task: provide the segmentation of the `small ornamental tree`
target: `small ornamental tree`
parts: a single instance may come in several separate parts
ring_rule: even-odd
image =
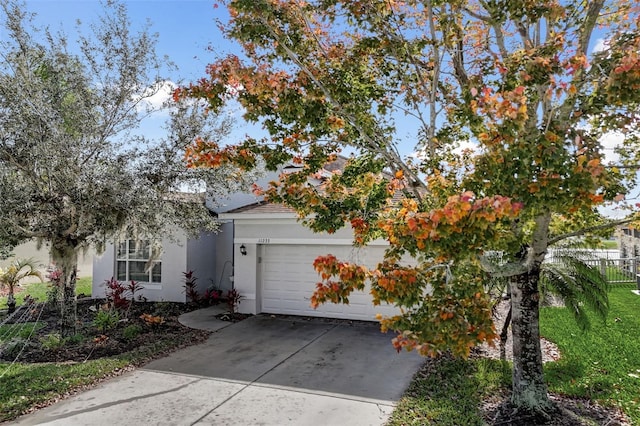
[[[635,182],[635,166],[638,162],[638,116],[640,96],[640,17],[637,3],[617,1],[561,2],[550,0],[518,1],[446,1],[238,0],[225,2],[231,15],[225,34],[243,47],[243,57],[231,55],[209,65],[205,79],[177,90],[174,96],[207,100],[209,111],[216,112],[231,98],[245,108],[245,119],[261,123],[269,136],[226,145],[201,139],[195,141],[188,156],[191,167],[217,167],[229,163],[250,170],[261,157],[271,169],[288,160],[303,165],[301,172],[285,174],[264,191],[269,200],[293,206],[312,230],[331,232],[347,223],[352,227],[356,246],[380,237],[390,242],[383,261],[374,270],[327,256],[315,260],[321,279],[312,302],[347,302],[351,292],[371,282],[373,303],[390,302],[404,309],[401,315],[381,319],[382,328],[398,332],[393,345],[432,355],[448,350],[464,356],[474,344],[495,338],[485,286],[488,277],[509,277],[514,351],[512,404],[519,414],[547,417],[555,411],[544,382],[539,336],[539,285],[541,266],[550,247],[571,237],[586,236],[618,224],[599,215],[595,209],[607,202],[622,202]],[[318,189],[307,184],[307,179],[344,149],[353,156],[344,170]],[[619,132],[621,168],[606,164],[601,138],[611,132]],[[402,265],[400,258],[408,253],[418,261],[414,266]],[[594,31],[598,31],[603,46],[594,50]],[[402,157],[402,147],[416,154]],[[472,149],[459,149],[462,142]]]
[[[216,122],[214,114],[204,117],[197,104],[185,102],[165,111],[169,115],[167,138],[153,141],[136,132],[141,120],[157,110],[148,100],[167,84],[159,75],[163,64],[154,53],[155,39],[146,28],[137,33],[130,28],[125,5],[108,0],[101,21],[93,26],[90,34],[79,35],[77,54],[69,51],[66,36],[35,30],[22,3],[4,0],[0,5],[3,37],[0,41],[0,226],[0,248],[30,239],[49,241],[51,258],[55,266],[64,335],[74,334],[76,325],[76,303],[75,288],[78,252],[92,243],[100,249],[108,239],[116,238],[125,232],[153,236],[179,227],[193,234],[206,230],[216,230],[216,222],[202,202],[194,203],[172,194],[191,182],[206,178],[214,191],[225,192],[230,174],[229,170],[203,173],[185,170],[183,160],[184,146],[195,137],[220,138],[228,131],[228,122]]]
[[[6,288],[8,291],[7,303],[8,309],[8,313],[14,313],[16,306],[16,301],[14,295],[15,288],[19,286],[21,281],[30,277],[38,277],[42,282],[42,274],[38,270],[34,260],[32,259],[15,259],[6,267],[6,271],[0,268],[0,288]]]

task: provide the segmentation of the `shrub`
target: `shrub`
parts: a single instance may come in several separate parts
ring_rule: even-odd
[[[17,337],[12,339],[0,348],[0,358],[6,360],[15,360],[22,352],[25,347],[31,343],[27,340],[22,338]]]
[[[123,331],[123,337],[128,340],[131,340],[135,338],[139,335],[140,335],[142,331],[142,327],[138,326],[140,325],[131,324],[126,327]]]
[[[220,290],[214,287],[209,287],[205,292],[203,298],[207,305],[216,305],[220,303],[222,299],[222,294],[224,293]]]
[[[114,328],[120,319],[118,311],[111,309],[102,309],[97,312],[95,319],[94,317],[93,325],[102,331],[102,333],[106,333],[110,329]]]
[[[129,307],[129,301],[126,296],[127,289],[125,285],[121,282],[112,277],[110,280],[106,280],[104,284],[107,287],[105,292],[107,300],[117,309],[125,309]]]
[[[230,313],[233,314],[237,313],[238,306],[244,297],[235,289],[232,289],[227,292],[226,298],[226,302]]]
[[[46,277],[48,279],[49,287],[47,291],[47,304],[53,308],[58,308],[58,301],[59,289],[61,285],[61,277],[62,273],[59,269],[55,269],[50,271]]]
[[[160,316],[154,316],[150,314],[145,313],[140,316],[140,317],[145,323],[153,327],[156,327],[164,323],[164,318]]]
[[[40,339],[41,344],[44,349],[51,350],[55,350],[61,348],[65,343],[65,339],[63,339],[59,333],[52,333],[48,334]]]
[[[110,280],[105,280],[104,284],[106,288],[105,293],[108,302],[115,308],[121,311],[124,311],[124,317],[127,318],[128,316],[131,303],[135,302],[137,293],[145,288],[138,281],[131,280],[127,285],[123,282],[119,281],[112,277]],[[142,294],[137,297],[141,300],[143,299]]]
[[[201,300],[199,293],[198,294],[196,285],[197,277],[195,276],[193,271],[186,271],[188,272],[183,272],[185,285],[184,283],[185,292],[188,302],[194,304],[198,304]]]
[[[66,342],[70,344],[79,344],[85,341],[86,339],[87,338],[83,335],[79,333],[75,334],[66,338]]]

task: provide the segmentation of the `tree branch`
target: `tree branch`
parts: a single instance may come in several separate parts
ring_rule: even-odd
[[[592,232],[609,228],[633,222],[639,218],[635,217],[631,218],[623,219],[585,228],[575,231],[557,236],[549,240],[548,245],[550,246],[556,243],[565,239],[586,234]]]

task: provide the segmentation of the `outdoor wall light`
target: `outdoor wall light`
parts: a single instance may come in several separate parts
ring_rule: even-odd
[[[244,244],[242,244],[239,248],[241,255],[245,256],[246,254],[247,256],[247,250]]]

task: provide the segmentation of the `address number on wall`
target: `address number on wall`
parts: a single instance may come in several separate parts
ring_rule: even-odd
[[[269,244],[270,242],[270,238],[258,238],[257,241],[258,244]]]

